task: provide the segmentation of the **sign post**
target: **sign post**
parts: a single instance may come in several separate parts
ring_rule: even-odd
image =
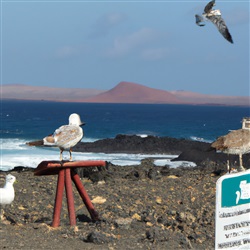
[[[250,170],[248,170],[243,172],[231,174],[227,174],[219,178],[216,184],[216,224],[215,245],[215,249],[250,249]]]

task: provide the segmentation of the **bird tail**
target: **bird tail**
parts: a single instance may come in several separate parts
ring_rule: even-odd
[[[205,26],[204,18],[201,16],[196,14],[195,16],[196,20],[196,24],[199,26]]]
[[[44,141],[42,140],[37,140],[39,141],[35,141],[27,142],[26,145],[31,146],[40,146],[44,145]]]

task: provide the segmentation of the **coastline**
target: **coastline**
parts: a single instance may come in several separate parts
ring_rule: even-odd
[[[219,153],[211,148],[211,143],[199,141],[190,140],[182,138],[180,139],[169,137],[145,136],[131,135],[127,135],[119,134],[114,138],[110,139],[110,138],[100,140],[93,142],[81,142],[74,147],[72,151],[79,152],[84,152],[121,153],[150,154],[158,154],[177,155],[179,156],[171,161],[187,161],[194,162],[198,166],[205,162],[210,161],[222,165],[226,168],[226,163],[228,159],[228,155],[223,153]],[[237,166],[239,159],[238,155],[230,155],[230,161],[233,166]],[[245,154],[247,155],[243,155],[243,162],[245,166],[250,166],[250,154]]]
[[[226,174],[226,163],[227,155],[209,150],[211,144],[190,141],[182,139],[150,137],[142,138],[131,136],[118,135],[115,139],[107,139],[88,144],[83,148],[81,143],[77,150],[94,150],[111,150],[114,145],[117,150],[132,151],[132,143],[138,151],[147,150],[152,153],[161,150],[165,152],[180,152],[179,158],[196,157],[197,167],[190,167],[170,168],[166,166],[154,166],[152,159],[144,159],[139,166],[117,166],[108,162],[106,167],[98,168],[94,167],[78,170],[81,180],[87,191],[99,215],[101,220],[97,222],[92,222],[89,214],[82,200],[73,186],[77,223],[77,227],[70,227],[66,202],[64,193],[60,227],[56,229],[50,227],[52,220],[57,182],[57,176],[53,175],[47,176],[34,176],[34,169],[17,168],[5,173],[0,173],[2,176],[10,172],[16,177],[18,182],[14,185],[16,194],[15,199],[11,205],[5,207],[5,220],[0,222],[0,246],[5,249],[76,249],[83,248],[88,250],[93,249],[200,249],[213,249],[215,238],[215,192],[216,182],[222,175]],[[217,158],[212,160],[212,152]],[[244,159],[249,161],[249,155]]]
[[[218,178],[225,173],[218,165],[213,165],[191,168],[179,168],[155,167],[149,159],[145,159],[140,166],[131,166],[121,167],[110,164],[104,169],[92,168],[80,173],[82,182],[86,189],[101,219],[99,222],[92,222],[89,214],[77,192],[74,187],[74,202],[76,211],[77,227],[70,227],[66,202],[64,197],[61,215],[61,223],[59,228],[55,229],[50,227],[52,220],[57,178],[56,176],[34,176],[33,169],[26,169],[19,172],[15,170],[10,172],[19,180],[15,185],[16,195],[12,205],[5,208],[5,221],[1,221],[0,228],[0,243],[3,249],[79,249],[79,247],[86,249],[192,249],[210,249],[214,247],[215,191],[215,184]]]

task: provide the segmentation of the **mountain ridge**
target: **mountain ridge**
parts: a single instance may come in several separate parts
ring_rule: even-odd
[[[88,89],[80,88],[62,88],[39,86],[35,86],[23,84],[6,84],[2,85],[0,91],[1,99],[33,100],[41,100],[63,102],[108,103],[118,103],[163,104],[183,104],[206,105],[222,105],[245,106],[250,106],[250,97],[246,96],[234,96],[212,95],[203,94],[184,90],[169,91],[157,89],[145,86],[141,84],[130,82],[122,81],[109,90]]]
[[[185,102],[178,98],[173,94],[168,91],[151,88],[140,84],[122,81],[117,85],[113,88],[105,92],[98,94],[97,96],[85,99],[86,102],[105,103],[105,102],[114,103],[159,103],[184,104]]]

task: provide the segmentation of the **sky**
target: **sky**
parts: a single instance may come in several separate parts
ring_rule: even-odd
[[[201,14],[208,1],[190,1],[186,0],[152,1],[133,0],[127,1],[86,1],[28,0],[24,1],[0,0],[1,24],[1,84],[26,84],[34,86],[39,86],[109,90],[122,81],[134,82],[148,87],[170,91],[177,90],[183,90],[207,94],[233,96],[250,96],[249,69],[249,0],[238,0],[232,1],[226,0],[216,1],[215,9],[220,9],[234,41],[234,45],[225,40],[212,23],[207,22],[205,27],[200,27],[195,24],[195,14]]]

